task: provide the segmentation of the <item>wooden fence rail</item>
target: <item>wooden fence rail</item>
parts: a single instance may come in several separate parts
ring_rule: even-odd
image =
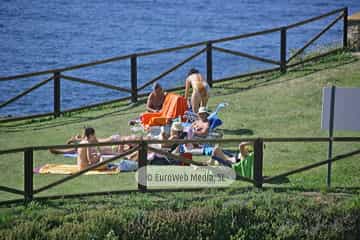
[[[150,85],[166,76],[185,64],[204,53],[206,53],[206,78],[210,86],[216,82],[227,81],[242,77],[256,75],[279,70],[284,74],[288,68],[293,67],[306,62],[319,59],[315,57],[303,60],[293,63],[289,63],[303,52],[321,36],[335,25],[341,19],[343,19],[343,44],[342,49],[347,48],[347,26],[348,8],[340,8],[318,16],[299,22],[285,26],[240,35],[198,42],[185,45],[157,50],[135,53],[82,64],[66,67],[31,73],[5,77],[0,77],[0,82],[49,74],[54,74],[51,78],[39,83],[16,96],[0,104],[0,109],[15,101],[47,83],[51,80],[54,80],[54,105],[52,113],[48,113],[17,117],[13,117],[0,119],[0,122],[5,122],[26,119],[36,117],[53,115],[55,117],[59,117],[62,113],[67,112],[75,111],[86,108],[112,103],[121,100],[129,99],[133,102],[137,102],[139,97],[149,93],[138,94],[143,90]],[[61,79],[93,85],[131,94],[130,95],[117,99],[83,107],[64,110],[61,109]],[[113,85],[65,75],[64,72],[123,60],[130,60],[130,89]],[[269,69],[213,80],[213,50],[258,61],[264,63],[278,65],[279,67]],[[280,32],[280,61],[269,59],[238,51],[215,46],[215,44],[227,42],[262,35],[269,34],[275,32]],[[194,48],[196,47],[203,47],[203,48],[140,86],[138,86],[138,58],[146,56],[161,54],[186,49]],[[298,27],[336,14],[340,14],[334,20],[313,37],[302,47],[294,54],[287,59],[287,30]],[[182,89],[182,86],[167,90],[169,91]],[[328,55],[322,53],[318,58]],[[336,52],[332,50],[327,53]]]
[[[151,147],[151,144],[164,143],[169,144],[202,143],[209,143],[213,144],[218,143],[227,143],[252,142],[254,147],[254,155],[253,178],[237,176],[236,180],[244,181],[252,184],[256,187],[261,188],[264,183],[270,183],[275,180],[287,176],[312,169],[326,164],[360,154],[360,149],[333,157],[329,159],[270,177],[264,177],[263,172],[264,153],[263,151],[265,142],[289,142],[293,143],[302,142],[327,142],[331,141],[336,142],[360,142],[360,137],[299,137],[295,138],[249,138],[217,139],[187,140],[174,140],[170,141],[156,140],[144,140],[122,141],[107,143],[81,144],[71,145],[35,146],[4,150],[0,150],[0,155],[12,153],[23,152],[24,156],[24,191],[4,186],[0,186],[0,191],[2,191],[14,194],[23,195],[22,199],[9,200],[0,202],[0,205],[23,201],[28,202],[34,199],[52,199],[62,197],[77,196],[85,196],[106,194],[119,193],[128,193],[136,191],[134,190],[101,192],[96,193],[86,193],[58,196],[36,197],[33,196],[63,183],[78,177],[87,172],[94,169],[116,160],[127,155],[138,151],[138,162],[139,168],[146,167],[148,163],[147,158],[148,151],[160,154],[172,159],[188,164],[202,166],[206,166],[206,163],[187,159],[181,156]],[[105,146],[123,144],[129,143],[137,145],[129,150],[121,154],[88,167],[76,173],[41,187],[34,189],[33,178],[34,158],[33,160],[34,151],[53,149],[62,149],[72,147],[82,147]],[[153,191],[163,191],[165,189],[147,189],[147,184],[139,184],[146,182],[147,177],[146,168],[145,171],[141,171],[139,178],[144,181],[139,181],[138,187],[138,191],[142,192]],[[178,188],[174,191],[190,191],[195,189],[183,189]],[[166,189],[165,191],[171,191],[171,189]],[[195,190],[200,190],[200,187]]]
[[[221,52],[231,54],[237,56],[243,57],[258,61],[270,64],[280,65],[280,62],[269,59],[264,58],[249,54],[238,51],[231,50],[219,47],[213,47],[213,49]]]
[[[318,39],[326,32],[337,23],[340,19],[344,17],[344,13],[342,13],[334,20],[330,23],[322,30],[312,38],[302,47],[291,56],[286,62],[288,63],[300,54],[303,53],[306,48],[307,48]]]
[[[157,81],[164,77],[170,73],[174,71],[185,64],[189,62],[206,51],[207,49],[208,48],[204,48],[199,51],[185,59],[179,63],[172,67],[160,74],[156,77],[144,84],[140,87],[139,86],[138,90],[142,90],[146,87],[147,87]]]
[[[53,80],[53,77],[51,77],[47,79],[40,82],[26,90],[19,94],[4,102],[0,104],[0,108],[2,108],[15,101],[21,98],[31,92],[46,84],[52,80]]]

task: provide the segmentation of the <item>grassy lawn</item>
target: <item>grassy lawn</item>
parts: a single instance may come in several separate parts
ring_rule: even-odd
[[[225,138],[244,137],[314,137],[327,136],[327,132],[320,129],[322,88],[333,84],[337,86],[360,87],[360,62],[345,52],[328,57],[320,62],[313,63],[291,70],[286,74],[273,73],[246,79],[242,82],[236,80],[229,82],[215,84],[212,90],[212,96],[209,102],[210,109],[214,109],[219,102],[226,102],[230,105],[219,114],[224,123],[221,127]],[[107,136],[117,133],[124,135],[131,134],[127,123],[144,111],[144,99],[138,104],[132,107],[125,102],[114,104],[110,106],[70,114],[56,119],[46,118],[0,124],[0,150],[28,146],[50,145],[63,144],[70,136],[80,133],[85,125],[95,127],[97,136]],[[325,160],[327,156],[327,143],[267,143],[264,152],[264,175],[270,176],[318,161]],[[113,176],[82,176],[38,195],[64,194],[129,189],[136,189],[137,185],[133,173],[123,173]],[[264,186],[276,189],[322,189],[326,187],[326,177],[327,169],[325,166],[291,176],[284,181]],[[356,188],[360,186],[359,166],[357,156],[333,164],[333,172],[332,185],[335,190],[345,188]],[[1,185],[23,189],[23,156],[20,152],[15,154],[0,155],[0,179]],[[47,163],[63,163],[74,164],[76,160],[53,155],[46,151],[36,151],[34,155],[34,166],[40,166]],[[53,175],[34,175],[34,188],[38,188],[64,176]],[[334,155],[343,153],[359,148],[360,143],[335,143],[334,148]],[[16,195],[0,192],[0,201],[18,198]],[[245,189],[250,185],[240,182],[235,182],[231,189]],[[335,132],[335,136],[358,136],[357,132]],[[176,194],[154,194],[153,198],[170,196],[176,196]],[[196,194],[188,193],[187,197],[207,195],[208,193]],[[229,145],[224,147],[234,149],[237,145]],[[127,199],[130,197],[123,197],[118,199]]]

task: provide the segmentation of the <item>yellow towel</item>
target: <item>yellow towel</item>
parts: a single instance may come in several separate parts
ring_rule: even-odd
[[[78,165],[62,164],[46,164],[40,168],[39,173],[40,174],[74,174],[78,172],[79,170],[77,166]],[[117,168],[115,169],[91,170],[83,174],[86,175],[98,175],[96,174],[105,175],[110,175],[119,173],[119,171]]]

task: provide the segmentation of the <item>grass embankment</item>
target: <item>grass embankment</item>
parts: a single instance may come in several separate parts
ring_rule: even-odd
[[[200,193],[169,193],[165,195],[151,194],[136,194],[125,196],[118,196],[111,198],[89,198],[72,202],[66,201],[53,201],[45,204],[33,203],[26,207],[20,206],[13,209],[2,210],[0,221],[0,239],[127,239],[251,239],[255,240],[268,239],[358,239],[360,232],[360,198],[325,194],[302,195],[297,192],[280,193],[271,191],[259,192],[254,191],[242,192],[237,189],[228,189],[224,191],[207,191]]]
[[[322,87],[333,84],[340,86],[360,86],[360,63],[345,53],[328,57],[320,62],[309,64],[297,69],[293,69],[284,75],[276,73],[250,78],[245,83],[235,81],[214,85],[209,105],[212,110],[220,102],[226,102],[230,104],[219,116],[225,123],[221,126],[226,138],[235,137],[258,137],[327,136],[327,132],[320,129]],[[135,195],[119,197],[102,197],[79,200],[56,201],[27,208],[20,207],[0,210],[3,214],[1,228],[10,228],[13,224],[24,227],[24,231],[38,231],[28,221],[37,218],[43,224],[57,227],[60,234],[67,232],[67,225],[75,221],[81,226],[87,225],[87,221],[94,221],[94,229],[82,228],[81,232],[88,230],[96,233],[97,219],[102,227],[119,220],[102,217],[102,208],[112,216],[118,215],[135,214],[140,223],[142,214],[149,210],[154,218],[164,218],[156,209],[168,208],[170,212],[177,209],[188,209],[197,206],[196,196],[202,202],[220,201],[222,206],[228,202],[238,205],[250,196],[249,203],[253,204],[258,196],[264,196],[258,213],[253,209],[250,214],[266,215],[272,221],[280,213],[279,218],[286,222],[286,214],[282,211],[271,212],[271,205],[276,202],[276,194],[267,193],[259,194],[240,194],[248,184],[237,182],[227,191],[207,191],[198,193],[160,194]],[[143,111],[144,107],[142,103],[137,106],[129,106],[125,103],[119,103],[108,107],[69,115],[56,119],[46,119],[0,124],[0,149],[5,149],[25,146],[61,144],[70,136],[80,132],[85,124],[96,128],[98,136],[106,136],[119,132],[124,135],[131,133],[126,123]],[[327,143],[267,143],[264,152],[264,175],[270,176],[327,158]],[[43,194],[60,194],[127,189],[135,189],[136,185],[133,173],[122,173],[115,176],[83,176],[54,188]],[[315,190],[326,188],[326,166],[291,176],[281,182],[264,185],[278,191],[290,191],[298,189]],[[356,193],[360,182],[358,157],[353,157],[333,164],[333,175],[332,182],[333,190]],[[23,155],[19,154],[0,155],[1,185],[23,189]],[[60,163],[74,163],[74,159],[68,159],[41,151],[34,154],[35,166],[56,162]],[[209,223],[205,219],[212,214],[228,217],[229,211],[219,206],[219,212],[215,209],[200,219],[195,221],[209,231],[217,221]],[[336,143],[334,147],[334,155],[357,149],[360,144],[350,143]],[[37,188],[64,176],[34,176],[34,183]],[[298,195],[284,194],[278,197],[284,200],[284,207],[296,200]],[[304,209],[304,213],[315,211],[322,207],[310,199],[309,210]],[[122,234],[120,229],[108,228],[103,230],[108,234]],[[0,201],[17,197],[7,193],[0,193]],[[357,136],[354,132],[336,132],[335,136]],[[53,225],[46,222],[46,215],[54,215]],[[318,216],[328,216],[330,209],[322,208],[325,212],[320,211]],[[309,225],[298,225],[292,231],[297,232],[301,227],[305,228]],[[182,218],[180,217],[169,221],[176,225]],[[23,220],[16,222],[14,215],[19,215]],[[136,210],[127,212],[130,203]],[[344,215],[348,214],[345,207],[340,209]],[[347,200],[339,198],[339,206]],[[276,223],[267,230],[277,229]],[[250,210],[252,205],[240,205]],[[145,204],[151,204],[151,208],[147,209]],[[133,225],[127,226],[123,229],[131,229]],[[327,195],[320,195],[324,198],[328,201]],[[231,220],[219,219],[225,223]],[[170,207],[171,203],[175,205],[180,207]],[[235,145],[226,147],[234,149]],[[179,227],[187,227],[179,223]],[[86,215],[90,209],[91,215]],[[154,230],[148,230],[149,235]],[[302,221],[301,217],[295,219]],[[124,210],[121,214],[117,212]]]

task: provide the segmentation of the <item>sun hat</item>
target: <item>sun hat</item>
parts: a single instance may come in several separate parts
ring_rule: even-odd
[[[206,113],[209,114],[209,112],[208,112],[206,107],[200,107],[198,111],[198,114],[202,113]]]
[[[183,131],[183,127],[181,122],[174,122],[172,125],[171,130],[174,131]]]

